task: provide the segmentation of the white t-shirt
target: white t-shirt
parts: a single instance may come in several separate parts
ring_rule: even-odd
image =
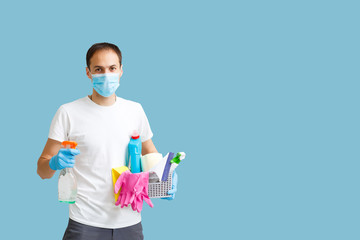
[[[147,118],[141,104],[118,97],[116,97],[116,102],[110,106],[102,106],[95,103],[88,96],[60,106],[53,119],[50,127],[49,138],[59,141],[76,141],[80,154],[75,157],[75,165],[73,169],[77,180],[78,193],[75,204],[69,204],[69,217],[73,220],[91,226],[106,228],[120,228],[130,226],[136,224],[141,221],[141,214],[132,210],[131,206],[122,208],[115,205],[111,170],[113,168],[125,165],[125,157],[127,153],[128,144],[134,130],[139,131],[142,142],[149,140],[153,135]]]

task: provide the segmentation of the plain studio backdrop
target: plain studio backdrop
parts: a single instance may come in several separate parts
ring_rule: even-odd
[[[185,151],[188,157],[178,166],[179,183],[175,201],[153,200],[154,208],[145,207],[142,215],[145,239],[244,239],[249,240],[360,239],[359,182],[360,90],[359,77],[359,1],[165,1],[17,1],[2,3],[0,8],[1,124],[1,191],[2,239],[61,239],[68,221],[68,206],[57,201],[57,173],[52,179],[42,180],[36,173],[37,161],[44,147],[52,118],[60,105],[91,94],[92,86],[85,74],[85,54],[90,45],[99,42],[109,42],[118,45],[122,52],[124,73],[116,94],[121,97],[141,103],[147,115],[154,135],[153,141],[160,153]]]

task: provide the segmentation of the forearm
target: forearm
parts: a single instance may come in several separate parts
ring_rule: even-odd
[[[142,154],[143,156],[150,153],[156,153],[158,152],[156,148],[151,139],[147,140],[147,141],[142,143]]]
[[[48,138],[47,142],[41,155],[38,161],[37,166],[37,172],[39,176],[43,179],[47,179],[52,177],[55,173],[56,171],[52,169],[51,169],[49,164],[50,160],[53,156],[57,155],[61,147],[61,142]]]
[[[38,161],[37,168],[37,174],[43,179],[48,179],[52,177],[55,173],[56,171],[51,169],[49,163],[49,162],[51,158],[48,158],[41,156]]]

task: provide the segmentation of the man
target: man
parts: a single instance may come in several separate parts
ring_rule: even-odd
[[[47,142],[39,159],[37,172],[42,179],[51,178],[58,169],[72,167],[77,180],[78,192],[76,202],[69,205],[69,223],[62,240],[84,239],[88,240],[97,239],[105,240],[110,239],[143,239],[141,220],[141,214],[132,210],[131,206],[122,208],[114,205],[114,192],[112,182],[111,169],[125,164],[125,157],[130,137],[135,129],[139,132],[142,143],[142,155],[158,152],[151,139],[153,135],[147,118],[142,106],[138,103],[118,97],[115,92],[118,87],[123,73],[121,52],[117,46],[109,43],[96,43],[88,50],[86,58],[87,65],[86,73],[93,86],[92,95],[84,97],[72,102],[60,106],[52,121]],[[77,149],[61,149],[61,141],[77,141]],[[172,193],[176,192],[176,186],[173,186]],[[170,199],[174,199],[174,195]]]

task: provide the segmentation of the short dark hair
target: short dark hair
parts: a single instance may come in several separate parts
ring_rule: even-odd
[[[119,58],[120,66],[122,65],[122,55],[120,50],[116,45],[109,43],[104,42],[102,43],[97,43],[92,45],[88,50],[86,56],[86,63],[88,68],[90,69],[90,60],[95,53],[96,51],[103,50],[107,50],[111,49],[112,50],[117,54]]]

